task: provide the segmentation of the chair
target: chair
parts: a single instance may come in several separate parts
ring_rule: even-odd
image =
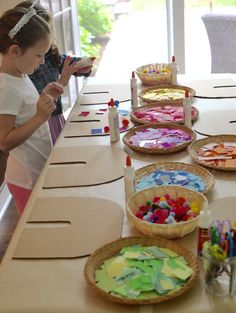
[[[222,14],[208,13],[210,14],[205,14],[201,17],[206,29],[208,36],[211,52],[211,73],[236,73],[236,14]]]

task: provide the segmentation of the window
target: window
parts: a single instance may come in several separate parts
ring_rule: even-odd
[[[54,28],[56,43],[59,49],[60,53],[67,53],[67,54],[80,56],[79,31],[79,27],[77,19],[77,8],[75,0],[42,0],[40,2],[42,6],[51,12],[53,18]],[[63,100],[62,98],[64,112],[70,109],[73,105],[78,97],[79,90],[78,79],[74,77],[72,77],[63,95]]]

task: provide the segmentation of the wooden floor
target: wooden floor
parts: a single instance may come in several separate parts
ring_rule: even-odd
[[[1,260],[6,250],[11,239],[13,233],[17,224],[19,218],[18,215],[17,210],[14,203],[14,200],[12,200],[7,209],[3,217],[0,222],[0,260]]]

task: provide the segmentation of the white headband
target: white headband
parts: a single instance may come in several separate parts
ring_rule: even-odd
[[[24,14],[14,27],[9,31],[8,35],[12,40],[14,37],[20,30],[24,25],[28,23],[32,16],[36,15],[37,12],[36,11],[33,7],[31,7],[28,12]]]

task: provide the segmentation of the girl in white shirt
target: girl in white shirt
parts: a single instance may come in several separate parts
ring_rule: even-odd
[[[18,7],[8,11],[0,18],[0,50],[2,61],[0,67],[0,150],[9,151],[9,156],[5,176],[8,187],[14,198],[20,215],[24,209],[33,187],[48,157],[52,147],[48,124],[47,122],[51,114],[55,109],[54,101],[63,91],[63,87],[57,83],[50,83],[44,90],[40,97],[36,89],[27,75],[32,74],[39,65],[44,63],[44,56],[51,45],[51,39],[49,26],[42,17],[37,14],[37,10],[32,5],[29,9]]]

